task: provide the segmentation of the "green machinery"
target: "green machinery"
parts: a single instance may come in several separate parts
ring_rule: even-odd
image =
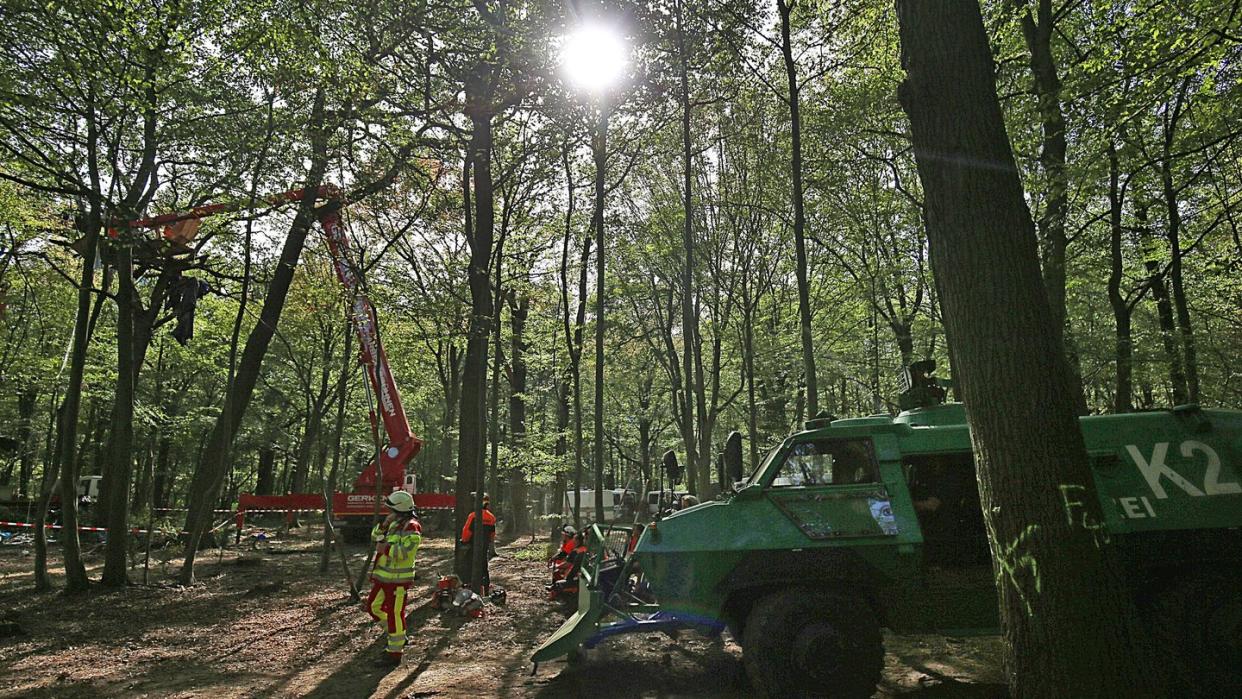
[[[534,663],[579,654],[612,636],[635,631],[690,629],[713,635],[727,628],[743,649],[744,665],[756,691],[771,696],[871,696],[884,662],[881,630],[994,633],[998,627],[995,585],[975,480],[969,433],[963,406],[927,400],[897,416],[813,420],[774,449],[748,479],[723,498],[684,510],[646,527],[593,527],[577,612],[533,653]],[[1238,682],[1242,672],[1242,412],[1183,406],[1171,410],[1080,418],[1110,538],[1123,554],[1139,608],[1177,617],[1152,622],[1176,632],[1157,635],[1171,664],[1220,694],[1220,681]],[[1067,509],[1075,507],[1074,492],[1065,493]]]

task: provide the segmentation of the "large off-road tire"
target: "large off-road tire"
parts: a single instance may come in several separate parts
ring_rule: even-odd
[[[1227,576],[1201,573],[1189,576],[1186,580],[1169,585],[1155,595],[1150,606],[1146,609],[1149,627],[1159,656],[1170,659],[1165,668],[1172,674],[1170,691],[1176,696],[1203,697],[1239,696],[1242,692],[1242,628],[1242,596],[1235,581]]]
[[[805,588],[793,588],[772,593],[757,602],[748,616],[743,634],[743,659],[746,671],[756,692],[765,697],[839,697],[849,699],[872,696],[881,674],[884,654],[881,630],[876,615],[866,601],[841,593]]]

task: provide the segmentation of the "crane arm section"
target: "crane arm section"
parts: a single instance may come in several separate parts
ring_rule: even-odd
[[[308,196],[329,202],[316,211],[337,277],[351,299],[350,322],[360,340],[360,354],[376,397],[388,444],[381,452],[379,468],[372,461],[355,482],[355,490],[374,489],[378,474],[386,491],[403,486],[406,464],[419,452],[423,443],[411,430],[379,333],[376,311],[365,290],[361,271],[352,263],[352,248],[340,216],[340,192],[334,185],[324,185],[315,190],[299,189],[265,197],[261,201],[272,206],[302,200]],[[187,211],[128,221],[112,228],[164,228],[164,238],[174,239],[173,225],[185,221],[246,209],[249,203],[242,201],[201,206]]]

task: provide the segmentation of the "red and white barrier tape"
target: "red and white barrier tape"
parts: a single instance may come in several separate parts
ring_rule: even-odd
[[[325,508],[305,508],[283,509],[279,508],[253,509],[248,508],[237,512],[229,511],[231,514],[272,513],[290,513],[313,512],[323,512]]]
[[[228,511],[233,514],[276,513],[323,512],[325,508],[317,508],[277,509],[250,509],[248,508],[237,512]],[[368,517],[372,516],[372,512],[368,511],[364,513],[346,513],[334,510],[334,515],[342,516]],[[453,511],[452,507],[418,507],[418,512],[435,511]]]
[[[33,523],[22,522],[0,521],[0,527],[36,528]],[[106,532],[107,528],[103,527],[77,526],[78,531],[95,532]],[[137,534],[143,534],[148,533],[148,530],[135,528],[129,530],[130,533]],[[63,525],[46,524],[44,528],[53,529],[64,529]]]
[[[36,525],[26,522],[0,521],[0,528],[6,527],[27,528],[33,529]],[[95,532],[107,532],[107,527],[77,526],[78,531]],[[148,534],[150,530],[134,528],[127,531],[132,534]],[[207,531],[214,532],[231,522],[227,520]],[[51,529],[64,529],[63,525],[46,524],[44,528]],[[183,530],[176,532],[178,535],[190,533]]]

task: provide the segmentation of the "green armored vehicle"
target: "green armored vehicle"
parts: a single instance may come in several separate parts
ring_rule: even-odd
[[[723,499],[698,505],[649,526],[593,528],[576,613],[532,655],[535,663],[578,654],[612,636],[635,631],[691,629],[714,635],[727,628],[743,648],[744,665],[756,691],[771,696],[870,696],[884,663],[881,627],[903,632],[994,633],[999,628],[995,586],[977,490],[965,411],[959,403],[911,409],[895,417],[813,420],[774,449],[746,481]],[[1217,697],[1242,671],[1242,412],[1185,406],[1173,410],[1081,418],[1081,425],[1112,542],[1122,551],[1138,605],[1149,613],[1171,671],[1186,671]]]

